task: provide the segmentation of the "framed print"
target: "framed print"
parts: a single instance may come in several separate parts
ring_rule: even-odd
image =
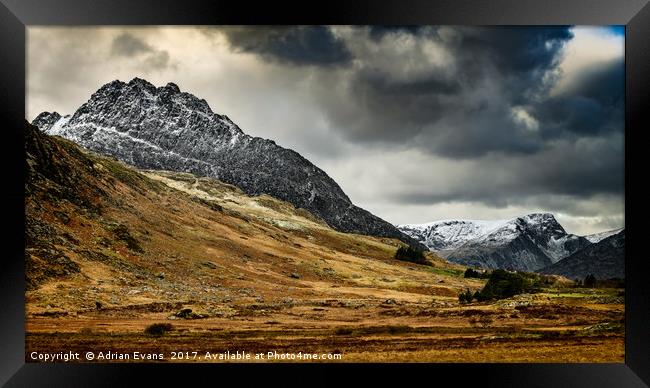
[[[265,383],[303,372],[321,382],[337,383],[345,371],[366,383],[404,376],[445,376],[462,385],[563,386],[645,386],[649,383],[648,288],[641,237],[640,189],[630,190],[631,171],[635,171],[648,106],[648,2],[427,1],[257,5],[217,1],[107,2],[2,0],[1,19],[5,186],[6,250],[2,271],[2,382],[10,386],[74,386],[130,384],[141,373],[154,380],[200,384],[216,374],[252,385],[255,376]]]

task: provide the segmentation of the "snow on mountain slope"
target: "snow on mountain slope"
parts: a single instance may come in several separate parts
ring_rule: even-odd
[[[625,228],[619,228],[617,229],[611,230],[584,236],[584,237],[592,243],[596,243],[601,241],[610,236],[617,234],[623,230]]]
[[[467,242],[485,235],[505,225],[509,220],[490,221],[476,220],[444,220],[421,224],[405,224],[397,226],[400,230],[426,245],[431,251],[440,251],[458,248]]]
[[[57,113],[42,112],[32,123],[48,134],[65,137],[88,149],[115,157],[129,164],[144,169],[177,171],[215,178],[238,187],[250,195],[267,194],[309,211],[339,231],[396,238],[415,246],[423,247],[391,224],[354,205],[334,180],[295,151],[278,146],[273,141],[247,135],[227,117],[213,112],[206,101],[182,91],[173,82],[159,88],[138,77],[127,83],[117,80],[102,86],[71,116],[62,117]]]
[[[426,245],[430,249],[438,252],[451,261],[467,265],[491,268],[501,268],[532,271],[548,266],[590,244],[585,238],[567,233],[550,213],[537,213],[507,220],[489,221],[449,220],[417,225],[410,224],[397,226],[400,230]]]

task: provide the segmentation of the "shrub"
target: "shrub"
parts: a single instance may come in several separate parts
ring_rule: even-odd
[[[173,326],[169,323],[156,323],[148,326],[147,326],[144,331],[146,335],[147,334],[155,336],[161,336],[165,334],[165,333],[173,330]]]
[[[406,261],[418,264],[429,265],[430,264],[425,257],[423,251],[408,246],[406,247],[399,247],[395,254],[395,259],[403,261]]]
[[[474,298],[474,296],[468,288],[466,291],[459,294],[459,302],[464,303],[471,303]]]
[[[482,301],[494,299],[501,299],[511,297],[515,295],[527,292],[535,292],[539,290],[541,284],[545,283],[545,278],[532,274],[513,273],[498,268],[491,273],[488,281],[482,290],[476,295],[478,300]]]
[[[488,278],[489,276],[490,275],[486,271],[482,272],[475,270],[472,268],[467,268],[467,269],[464,274],[465,279],[466,278]]]
[[[464,277],[467,278],[477,278],[479,274],[478,271],[475,270],[471,268],[467,268],[464,274]]]

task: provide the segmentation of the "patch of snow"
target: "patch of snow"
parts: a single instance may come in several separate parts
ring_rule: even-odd
[[[492,233],[504,227],[514,220],[496,220],[492,221],[480,220],[443,220],[421,224],[405,224],[397,226],[401,231],[419,240],[433,250],[451,249],[455,249],[461,246],[467,242],[482,237],[486,237]]]
[[[197,159],[183,156],[170,150],[163,149],[157,145],[142,139],[134,137],[125,132],[121,132],[114,127],[104,127],[91,122],[87,122],[82,126],[88,126],[96,129],[92,136],[94,141],[100,140],[104,136],[108,134],[112,135],[116,135],[124,139],[144,145],[147,147],[152,148],[158,151],[170,154],[183,160],[188,160],[199,163],[209,165],[209,164],[204,161]],[[83,144],[83,139],[73,135],[76,132],[72,132],[66,136],[72,140],[81,144]]]
[[[63,131],[63,128],[71,118],[71,115],[67,115],[63,117],[62,117],[53,124],[47,132],[48,134],[53,135],[61,136]]]
[[[601,241],[608,237],[609,237],[618,233],[622,231],[625,228],[619,228],[617,229],[611,230],[593,234],[584,236],[584,237],[592,243],[596,243]]]

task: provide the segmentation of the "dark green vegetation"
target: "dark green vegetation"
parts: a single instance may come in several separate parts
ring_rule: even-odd
[[[430,264],[426,258],[423,251],[415,249],[409,246],[404,247],[399,247],[395,254],[395,259],[403,261],[411,262],[417,264],[430,265]]]
[[[473,268],[467,268],[467,269],[464,274],[465,279],[466,278],[476,278],[480,279],[489,278],[490,274],[486,271],[481,272],[481,271],[474,270]]]
[[[618,278],[604,279],[600,279],[596,278],[593,274],[589,274],[583,279],[578,278],[575,281],[576,286],[586,288],[625,288],[625,284],[624,279]]]
[[[534,289],[532,282],[526,277],[518,273],[513,273],[503,270],[496,270],[492,272],[487,283],[477,296],[478,301],[507,298],[524,292],[533,291]]]
[[[525,273],[511,272],[501,269],[497,269],[492,271],[489,275],[488,281],[481,291],[477,291],[473,295],[469,289],[459,295],[459,302],[470,302],[475,299],[479,301],[485,301],[508,298],[523,293],[535,293],[541,291],[542,287],[550,286],[555,282],[549,277],[531,273]]]
[[[475,296],[478,292],[477,290],[477,292],[473,294],[468,288],[466,291],[459,294],[459,302],[464,303],[468,303],[472,301],[475,297]]]

